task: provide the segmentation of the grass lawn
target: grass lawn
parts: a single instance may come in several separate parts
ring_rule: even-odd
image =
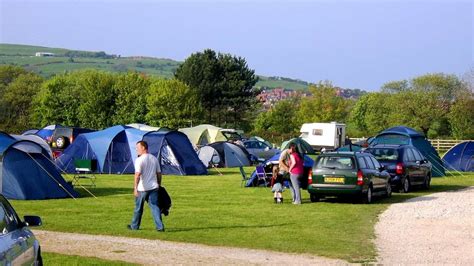
[[[78,256],[66,255],[54,253],[48,253],[44,252],[43,254],[42,252],[43,262],[44,265],[70,265],[68,266],[83,265],[138,265],[136,264],[129,263],[117,261],[104,260],[96,258],[90,257],[82,257]]]
[[[172,197],[173,205],[170,215],[164,218],[166,233],[156,233],[149,210],[147,206],[140,231],[128,231],[126,227],[132,216],[134,198],[132,194],[133,180],[132,175],[97,175],[97,188],[91,190],[98,198],[91,197],[78,188],[83,197],[77,200],[70,199],[31,201],[11,201],[20,216],[28,214],[41,216],[44,224],[40,229],[56,231],[111,235],[207,244],[207,245],[241,247],[262,249],[286,252],[305,253],[347,260],[353,262],[365,262],[374,260],[376,252],[373,242],[374,236],[374,228],[378,215],[392,203],[403,201],[410,198],[440,191],[453,190],[474,185],[474,174],[433,179],[431,191],[421,190],[406,194],[395,193],[391,199],[377,199],[373,204],[367,205],[338,200],[329,200],[317,203],[311,203],[307,192],[302,190],[303,204],[298,206],[290,203],[290,190],[284,192],[285,204],[277,205],[273,203],[273,196],[269,188],[240,188],[241,177],[238,168],[233,169],[222,169],[224,176],[219,176],[214,172],[207,176],[164,176],[163,183]],[[247,173],[251,171],[249,166]]]

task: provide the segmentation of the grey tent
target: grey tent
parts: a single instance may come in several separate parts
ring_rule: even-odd
[[[199,159],[203,162],[204,165],[209,166],[213,164],[218,167],[231,167],[246,166],[250,166],[249,154],[244,147],[228,142],[221,141],[209,144],[200,148],[198,152]]]

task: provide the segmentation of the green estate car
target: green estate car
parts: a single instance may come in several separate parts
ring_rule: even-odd
[[[392,193],[390,175],[384,168],[375,158],[372,154],[361,152],[328,152],[320,155],[315,162],[312,172],[308,177],[308,190],[312,202],[316,202],[326,196],[348,196],[360,199],[366,203],[372,202],[372,197],[377,194],[390,197]]]

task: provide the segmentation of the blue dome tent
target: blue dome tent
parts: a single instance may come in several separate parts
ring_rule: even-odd
[[[453,147],[444,155],[442,159],[446,166],[450,170],[454,170],[466,172],[474,172],[474,141],[466,141],[461,143],[460,143]]]
[[[370,146],[378,144],[390,144],[407,145],[411,145],[415,147],[431,162],[432,166],[432,176],[437,177],[445,175],[445,168],[442,161],[434,147],[431,144],[425,137],[424,135],[411,128],[402,126],[398,126],[387,129],[378,134],[375,138],[370,141]]]
[[[78,196],[77,192],[73,190],[72,186],[68,184],[57,170],[54,164],[50,159],[50,156],[46,150],[36,143],[28,140],[18,140],[11,136],[5,133],[0,133],[0,192],[6,197],[10,199],[32,200],[74,197]]]
[[[193,149],[191,144],[185,135],[181,133],[173,131],[168,132],[142,131],[131,127],[119,125],[100,131],[82,134],[70,145],[56,161],[56,165],[65,172],[70,173],[75,173],[74,160],[97,160],[97,167],[96,171],[100,173],[116,173],[120,174],[127,173],[134,173],[134,160],[137,156],[135,148],[136,142],[143,140],[147,141],[149,145],[149,152],[159,158],[162,169],[162,173],[166,174],[189,175],[196,175],[207,174],[206,168],[202,165]]]

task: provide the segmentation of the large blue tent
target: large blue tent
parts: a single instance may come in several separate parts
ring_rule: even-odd
[[[149,145],[149,152],[160,159],[163,174],[194,175],[207,174],[207,171],[200,161],[191,144],[185,135],[181,133],[173,131],[167,132],[149,132],[143,131],[127,126],[116,126],[100,131],[78,135],[76,139],[63,153],[56,161],[57,166],[64,171],[70,173],[75,173],[74,160],[97,160],[97,166],[96,172],[103,173],[113,173],[121,174],[134,172],[134,160],[137,156],[135,148],[136,142],[143,140],[147,141]]]
[[[466,141],[461,143],[460,143],[453,147],[444,155],[442,159],[446,166],[450,170],[454,170],[468,172],[474,172],[474,141]]]
[[[74,191],[71,185],[66,182],[57,170],[48,153],[45,149],[36,143],[28,140],[18,140],[8,134],[0,133],[0,192],[6,197],[10,199],[16,199],[29,200],[58,198],[77,197],[78,193]]]
[[[434,147],[431,144],[424,135],[413,129],[408,127],[402,126],[397,126],[385,130],[378,134],[375,138],[370,141],[370,145],[383,144],[411,145],[415,147],[431,162],[432,166],[432,176],[445,176],[445,168],[442,161]]]

